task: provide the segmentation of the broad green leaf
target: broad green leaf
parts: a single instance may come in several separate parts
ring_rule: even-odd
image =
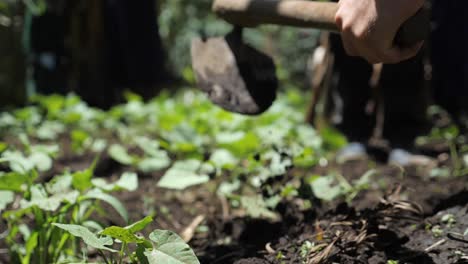
[[[8,150],[2,153],[2,161],[7,161],[9,162],[9,166],[12,171],[24,174],[30,171],[34,168],[34,162],[24,156],[21,152],[17,151],[12,151]]]
[[[297,139],[303,146],[310,147],[314,149],[319,149],[322,147],[322,143],[323,141],[314,128],[308,125],[299,125],[299,126],[295,128],[298,137]]]
[[[200,175],[194,172],[187,171],[176,169],[169,169],[160,180],[157,185],[159,187],[171,189],[182,190],[192,186],[201,184],[209,181],[209,176],[205,175]]]
[[[53,162],[52,158],[48,155],[44,153],[40,152],[35,152],[30,155],[28,159],[32,162],[37,169],[42,172],[50,170],[52,168]]]
[[[8,144],[4,142],[1,142],[0,140],[0,153],[4,151],[8,148]]]
[[[91,166],[86,169],[82,171],[78,171],[72,174],[73,179],[72,182],[74,188],[78,190],[83,191],[93,186],[91,180],[94,175],[94,170],[97,163],[97,159],[95,159],[91,165]]]
[[[254,218],[263,218],[276,219],[278,218],[276,214],[268,209],[266,204],[265,203],[265,202],[261,196],[249,197],[251,196],[244,196],[242,197],[241,198],[241,204],[243,208],[245,208],[246,211],[248,215]]]
[[[221,147],[225,148],[230,151],[235,155],[239,157],[246,156],[252,153],[255,153],[261,146],[261,140],[252,132],[250,132],[245,134],[243,138],[237,141],[231,143],[225,144],[221,144]]]
[[[105,228],[102,232],[101,230],[100,234],[109,236],[115,239],[117,239],[123,242],[128,243],[140,243],[144,241],[144,239],[140,238],[139,238],[135,235],[128,229],[122,227],[114,226],[113,226]]]
[[[150,173],[156,171],[166,168],[170,165],[171,161],[169,157],[166,154],[165,156],[157,157],[151,157],[142,159],[137,165],[139,170],[145,173]]]
[[[130,172],[124,172],[121,176],[119,180],[114,184],[120,188],[129,191],[133,191],[137,190],[138,186],[138,177],[136,173]]]
[[[264,126],[256,127],[256,131],[257,133],[260,137],[262,141],[262,143],[267,144],[273,145],[274,144],[279,144],[286,141],[285,139],[290,131],[292,126],[293,126],[292,122],[287,122],[287,119],[285,123],[284,121],[282,126],[278,126],[278,125],[274,123],[270,125]]]
[[[327,201],[331,201],[335,199],[341,195],[342,194],[342,190],[340,186],[338,185],[334,185],[334,181],[333,177],[329,177],[323,176],[322,177],[318,176],[319,177],[312,177],[309,182],[312,188],[314,195],[318,198]]]
[[[67,231],[74,236],[82,238],[83,240],[87,245],[92,247],[98,249],[106,250],[112,252],[118,252],[115,250],[107,247],[105,246],[109,246],[113,244],[112,238],[108,237],[98,237],[86,228],[82,226],[76,225],[65,224],[53,223],[53,225],[58,227],[66,231]]]
[[[31,229],[25,224],[20,224],[18,227],[18,231],[23,237],[23,239],[28,240],[30,238],[31,234]]]
[[[171,144],[171,149],[176,152],[185,153],[191,153],[197,151],[198,146],[192,143],[186,142],[176,142],[178,143]]]
[[[235,191],[239,190],[239,189],[241,186],[242,185],[240,180],[237,179],[232,182],[224,181],[221,183],[217,191],[218,194],[226,196],[233,194]]]
[[[23,173],[30,172],[33,168],[37,168],[40,171],[45,171],[49,170],[52,166],[52,159],[48,154],[54,154],[56,149],[52,146],[39,145],[30,147],[30,151],[33,153],[28,157],[24,156],[21,152],[17,151],[6,151],[2,154],[3,160],[9,161],[10,165],[10,169],[16,172]]]
[[[85,131],[81,130],[73,130],[71,133],[71,138],[74,144],[75,143],[81,145],[91,136]]]
[[[195,76],[192,67],[184,67],[184,69],[182,71],[182,75],[184,80],[188,83],[192,85],[195,85]]]
[[[348,143],[346,137],[345,137],[339,132],[334,128],[330,126],[326,126],[320,130],[320,135],[323,139],[324,144],[327,149],[337,150],[344,147]]]
[[[268,208],[276,208],[278,204],[282,201],[282,197],[279,195],[274,195],[268,198],[264,198],[264,203],[267,209]]]
[[[82,118],[82,117],[81,113],[70,111],[66,113],[59,119],[66,124],[74,124],[79,122]]]
[[[65,175],[55,176],[50,182],[46,183],[46,189],[49,193],[53,194],[62,193],[67,191],[71,189],[73,178],[70,174],[63,174]]]
[[[64,97],[60,95],[54,94],[46,96],[42,95],[35,95],[30,99],[34,102],[36,102],[44,108],[47,109],[48,114],[54,116],[54,115],[58,115],[63,109],[65,101]]]
[[[104,151],[107,146],[107,141],[104,139],[98,139],[94,140],[90,148],[92,152],[100,153],[100,152]]]
[[[150,251],[146,251],[145,254],[147,256],[149,263],[154,264],[158,263],[171,264],[198,264],[200,263],[195,255],[193,251],[178,235],[171,231],[163,230],[155,230],[150,234],[150,238],[155,244],[154,249]]]
[[[114,183],[109,183],[105,180],[101,178],[98,178],[92,179],[92,184],[97,187],[103,190],[108,191],[124,190],[131,191],[135,191],[138,187],[138,177],[136,173],[130,172],[127,172],[123,173],[120,179]]]
[[[16,124],[20,123],[12,114],[7,112],[2,112],[4,113],[0,113],[0,127],[8,127],[18,125]]]
[[[76,129],[71,132],[71,134],[72,146],[73,150],[78,151],[82,149],[84,145],[90,137],[90,135],[85,131],[77,129]]]
[[[196,185],[208,182],[209,180],[209,176],[203,174],[199,174],[195,171],[201,166],[201,162],[197,160],[188,160],[184,161],[175,162],[172,167],[165,173],[158,183],[157,186],[164,188],[175,189],[180,190]]]
[[[127,102],[131,102],[134,101],[139,102],[143,102],[143,98],[139,95],[128,90],[125,90],[123,94],[124,97]]]
[[[14,201],[14,193],[11,191],[0,191],[0,212],[4,210],[5,209],[7,205]]]
[[[31,187],[31,201],[24,200],[24,199],[20,201],[21,208],[25,209],[33,206],[37,206],[41,209],[47,211],[54,211],[58,209],[61,203],[66,202],[74,204],[79,196],[79,192],[75,190],[62,193],[58,193],[48,197],[46,191],[42,188],[37,185]]]
[[[104,228],[98,222],[90,220],[86,221],[84,221],[81,225],[89,229],[94,230],[97,232],[99,232],[103,230]]]
[[[66,130],[64,124],[54,121],[48,121],[48,120],[43,122],[39,128],[37,129],[36,134],[37,137],[42,140],[53,140],[57,139],[58,135]]]
[[[129,165],[133,164],[134,160],[134,158],[128,154],[126,149],[121,145],[117,144],[112,144],[114,145],[111,145],[108,151],[109,154],[111,158],[124,165]]]
[[[306,147],[301,150],[301,153],[298,153],[294,158],[293,163],[295,167],[309,168],[314,166],[318,163],[318,159],[313,148],[309,147]]]
[[[214,165],[208,162],[203,163],[200,167],[199,172],[202,174],[208,174],[208,175],[213,173],[216,172],[216,168],[213,166]]]
[[[135,142],[138,146],[140,148],[148,155],[150,156],[157,157],[160,155],[159,144],[159,142],[155,140],[150,139],[146,137],[137,137],[135,140]]]
[[[60,146],[57,144],[44,145],[42,144],[38,144],[36,145],[30,146],[30,151],[31,153],[40,152],[48,155],[49,156],[54,156],[58,154],[60,150]]]
[[[11,173],[0,174],[0,190],[8,190],[17,192],[21,192],[25,190],[25,187],[30,177],[26,174],[23,174],[15,172],[9,172]]]
[[[128,213],[124,206],[119,200],[114,197],[110,195],[105,193],[98,189],[91,189],[84,197],[84,199],[95,199],[103,201],[111,205],[119,214],[125,221],[126,222],[128,222]]]
[[[125,227],[125,229],[127,229],[132,233],[134,233],[142,230],[153,221],[153,218],[151,216],[147,216],[141,220],[134,223],[130,225]]]
[[[184,160],[175,162],[172,167],[173,168],[174,168],[186,171],[196,171],[200,168],[201,164],[201,161],[193,159],[188,159],[190,160]]]
[[[229,167],[233,167],[238,163],[238,159],[229,151],[225,149],[218,149],[211,155],[210,159],[211,163],[212,161],[216,167],[220,168]]]
[[[105,179],[101,178],[93,178],[91,181],[93,186],[94,186],[107,192],[112,191],[116,188],[115,183],[109,184]]]
[[[204,136],[199,134],[195,129],[195,128],[186,122],[182,122],[182,123],[178,125],[172,130],[166,133],[162,133],[164,138],[171,143],[171,149],[182,152],[191,152],[196,151],[196,149],[202,145],[204,140]]]
[[[31,145],[28,135],[27,136],[26,132],[22,132],[24,133],[19,133],[18,135],[18,139],[27,149]]]
[[[145,110],[143,102],[135,101],[129,101],[131,102],[127,102],[124,106],[124,110],[127,116],[134,119],[139,119],[143,118],[145,114]]]
[[[237,132],[221,132],[216,134],[216,140],[218,144],[229,144],[242,140],[245,136],[245,132],[239,131],[235,131]]]
[[[14,114],[18,120],[22,121],[27,124],[30,125],[35,125],[39,124],[41,120],[41,116],[37,107],[33,106],[29,106],[15,111]]]
[[[264,159],[268,160],[270,164],[269,168],[271,176],[281,175],[286,173],[288,167],[292,166],[292,162],[290,158],[289,157],[285,157],[281,154],[276,151],[270,151],[263,155]]]

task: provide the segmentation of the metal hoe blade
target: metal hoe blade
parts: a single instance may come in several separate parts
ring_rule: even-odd
[[[209,38],[207,39],[197,38],[192,41],[191,50],[192,64],[196,77],[198,87],[207,94],[210,100],[214,103],[229,111],[249,115],[257,115],[269,108],[275,99],[278,82],[276,75],[274,62],[270,57],[247,45],[242,43],[242,33],[236,29],[224,38]]]

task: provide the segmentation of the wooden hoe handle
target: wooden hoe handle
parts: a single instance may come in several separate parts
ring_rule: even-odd
[[[334,17],[339,6],[335,3],[329,2],[319,2],[300,0],[215,0],[212,7],[213,11],[219,16],[231,24],[247,27],[254,27],[263,24],[272,24],[288,26],[314,28],[338,32]],[[429,13],[427,9],[421,9],[418,13],[403,24],[398,33],[395,40],[395,44],[404,46],[413,44],[425,39],[429,32]]]

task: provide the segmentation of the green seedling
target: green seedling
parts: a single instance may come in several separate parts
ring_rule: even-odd
[[[446,224],[448,228],[449,228],[453,227],[456,223],[457,222],[455,216],[452,214],[446,214],[442,216],[441,221],[442,223]]]
[[[103,258],[106,264],[137,263],[171,263],[200,264],[194,253],[186,243],[176,234],[170,231],[162,230],[155,230],[150,234],[148,239],[139,234],[144,228],[152,222],[152,217],[145,217],[145,218],[126,227],[111,226],[106,228],[101,231],[94,233],[84,226],[54,223],[54,225],[61,229],[66,231],[73,236],[79,238],[89,247],[96,249]],[[113,245],[120,244],[120,248],[114,249]],[[130,246],[135,249],[133,251]]]
[[[436,238],[441,237],[443,234],[444,230],[438,225],[435,225],[431,227],[431,231],[433,236]]]
[[[94,164],[86,170],[73,173],[66,172],[53,178],[50,182],[44,183],[35,182],[39,174],[33,165],[28,167],[21,156],[14,157],[10,156],[2,161],[9,162],[12,173],[0,172],[0,192],[2,199],[0,210],[5,210],[2,216],[8,227],[8,233],[5,240],[9,246],[9,253],[13,262],[27,264],[32,262],[41,264],[54,263],[79,256],[81,251],[74,238],[68,235],[62,230],[52,227],[53,223],[62,223],[86,226],[95,229],[102,229],[100,224],[91,219],[93,213],[101,211],[101,202],[105,202],[114,208],[124,221],[128,221],[128,215],[124,205],[109,193],[118,189],[128,190],[136,190],[136,175],[124,173],[118,182],[111,184],[103,184],[99,181],[93,181]],[[14,197],[19,198],[19,205],[12,208],[7,207],[14,201]],[[29,225],[30,219],[34,219],[33,225]]]

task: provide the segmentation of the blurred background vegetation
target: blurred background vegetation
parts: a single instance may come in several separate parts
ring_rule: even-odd
[[[232,27],[210,12],[211,0],[146,0],[137,2],[100,0],[0,0],[0,90],[0,105],[18,105],[24,102],[27,94],[40,93],[60,93],[75,92],[92,105],[106,108],[119,101],[123,90],[130,89],[146,97],[153,96],[160,88],[177,87],[182,82],[189,83],[193,82],[190,61],[190,42],[193,37],[204,35],[210,36],[227,34]],[[245,41],[274,56],[278,66],[278,75],[283,84],[306,87],[306,62],[317,43],[318,32],[310,29],[298,29],[270,26],[264,26],[257,29],[248,29],[245,34]]]

